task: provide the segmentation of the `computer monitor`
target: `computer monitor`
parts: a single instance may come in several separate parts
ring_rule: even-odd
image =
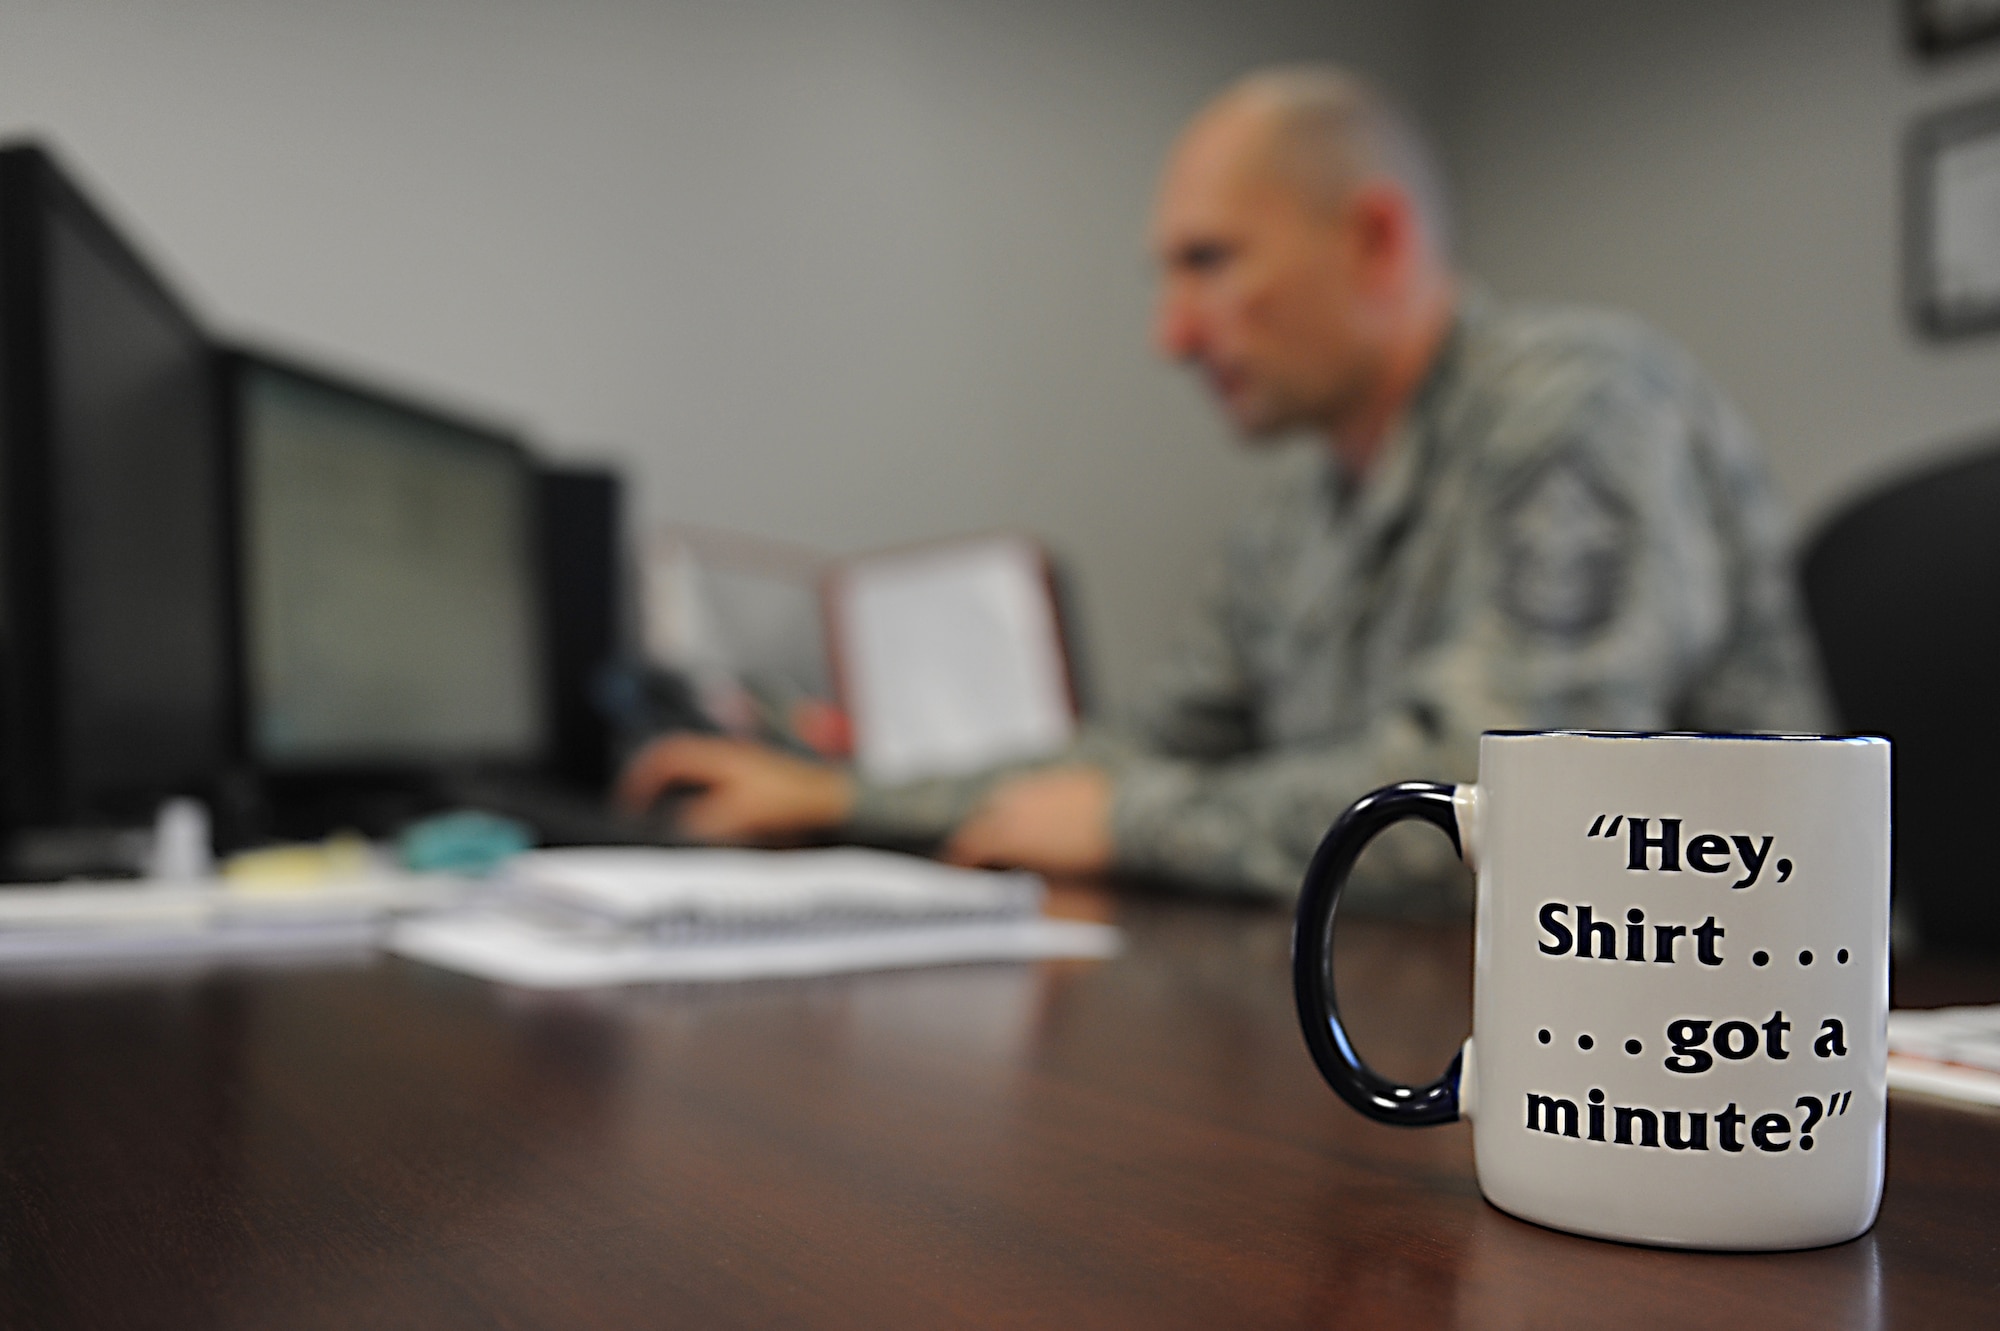
[[[272,775],[411,774],[535,766],[544,759],[548,742],[538,567],[536,474],[523,448],[506,433],[268,356],[239,352],[226,357],[223,374],[234,449],[238,518],[245,744],[257,768]]]
[[[615,738],[603,704],[607,675],[620,661],[625,579],[623,532],[623,484],[616,472],[603,468],[546,467],[539,474],[539,485],[545,607],[546,681],[551,729],[548,775],[560,784],[582,791],[603,792],[612,779],[616,754]]]
[[[227,542],[219,442],[214,426],[210,344],[186,308],[40,146],[18,143],[0,149],[0,581],[0,790],[11,829],[140,821],[166,795],[208,792],[229,761],[231,694]]]

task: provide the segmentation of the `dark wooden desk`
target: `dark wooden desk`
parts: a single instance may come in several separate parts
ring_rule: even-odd
[[[1465,1127],[1402,1132],[1363,1122],[1317,1082],[1294,1027],[1286,978],[1287,920],[1271,913],[1125,899],[1131,951],[1116,963],[986,967],[727,988],[527,996],[395,960],[79,985],[0,984],[0,1323],[10,1327],[1447,1326],[1990,1327],[2000,1316],[2000,1117],[1898,1100],[1892,1111],[1889,1192],[1880,1224],[1856,1243],[1800,1255],[1720,1256],[1646,1250],[1572,1238],[1512,1220],[1480,1201]],[[1433,1075],[1462,1035],[1469,1003],[1465,932],[1352,923],[1343,930],[1344,997],[1366,1051],[1390,1072]],[[2000,999],[2000,966],[1908,970],[1905,1001]],[[1109,898],[1080,896],[1072,908],[1111,910]]]

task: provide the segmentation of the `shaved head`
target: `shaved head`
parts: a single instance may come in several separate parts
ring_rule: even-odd
[[[1451,229],[1446,193],[1434,156],[1417,124],[1394,99],[1366,79],[1331,65],[1292,65],[1255,70],[1222,91],[1202,114],[1202,121],[1248,114],[1261,122],[1265,137],[1255,165],[1292,188],[1309,207],[1329,211],[1339,208],[1357,184],[1374,179],[1392,180],[1409,195],[1433,249],[1441,256],[1449,254]]]
[[[1430,155],[1410,120],[1381,93],[1358,77],[1324,67],[1292,67],[1255,72],[1231,86],[1201,111],[1174,146],[1155,202],[1151,241],[1162,275],[1153,336],[1159,351],[1198,372],[1246,438],[1274,438],[1301,427],[1323,433],[1344,465],[1364,472],[1449,328],[1455,299],[1442,188]]]

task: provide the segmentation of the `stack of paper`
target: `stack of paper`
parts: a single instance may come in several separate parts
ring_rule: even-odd
[[[620,848],[534,852],[514,861],[503,879],[504,899],[479,909],[402,923],[390,934],[390,949],[410,958],[513,984],[546,989],[656,981],[706,981],[809,975],[968,962],[1112,955],[1119,935],[1109,926],[1043,919],[1038,913],[1044,888],[1035,876],[958,869],[905,855],[857,849],[785,852]]]
[[[379,874],[304,888],[248,889],[212,881],[180,883],[106,883],[10,888],[0,892],[0,968],[81,963],[123,963],[158,959],[232,957],[346,950],[375,944],[393,913],[442,907],[458,900],[464,886],[450,880]]]
[[[780,852],[733,849],[661,849],[618,847],[531,852],[510,860],[502,881],[521,899],[559,906],[628,926],[647,926],[657,933],[722,933],[843,929],[920,920],[931,923],[983,918],[1017,918],[1037,914],[1045,889],[1036,875],[960,869],[911,856],[857,848]]]
[[[1895,1011],[1889,1016],[1889,1084],[1892,1088],[2000,1107],[2000,1005]]]

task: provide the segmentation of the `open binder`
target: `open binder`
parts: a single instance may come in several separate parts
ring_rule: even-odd
[[[1080,709],[1074,664],[1052,562],[1037,541],[1006,533],[940,541],[814,563],[791,551],[738,538],[684,533],[659,546],[647,577],[659,590],[648,602],[673,607],[673,623],[648,635],[656,660],[696,676],[704,696],[722,698],[715,719],[727,729],[756,734],[745,718],[781,718],[802,701],[836,705],[843,712],[855,766],[869,779],[890,782],[955,774],[1056,752],[1074,738]]]

